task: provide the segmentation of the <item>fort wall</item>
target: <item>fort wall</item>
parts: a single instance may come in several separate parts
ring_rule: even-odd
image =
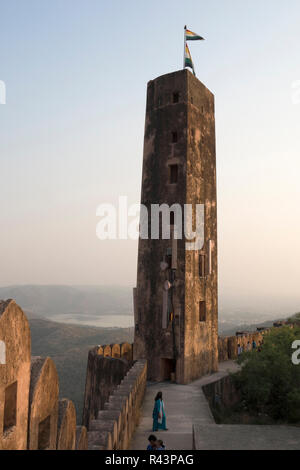
[[[25,315],[19,306],[12,300],[0,301],[0,340],[2,347],[2,352],[0,364],[0,450],[72,450],[76,448],[83,450],[87,449],[87,435],[85,427],[81,427],[79,432],[76,427],[76,414],[74,404],[68,399],[59,400],[59,381],[57,372],[54,362],[49,358],[31,357],[31,340],[29,324]],[[76,440],[76,430],[78,436]]]
[[[67,399],[59,400],[58,417],[57,445],[57,450],[75,450],[76,442],[76,411],[73,402]]]
[[[97,351],[98,355],[101,355],[105,357],[121,358],[125,359],[129,362],[133,362],[133,344],[132,344],[125,342],[120,344],[102,345],[97,346]]]
[[[245,332],[237,333],[235,336],[221,337],[218,338],[218,346],[219,362],[224,362],[224,361],[237,359],[238,355],[238,344],[242,347],[244,351],[247,351],[247,348],[251,348],[254,340],[258,348],[263,341],[264,335],[268,330],[268,329],[258,332]]]
[[[57,371],[54,362],[49,358],[33,357],[31,361],[31,375],[30,384],[29,407],[28,440],[28,450],[41,450],[45,449],[50,450],[56,450],[57,425],[58,419],[59,382]]]
[[[254,332],[237,332],[235,336],[231,336],[221,337],[218,338],[218,350],[219,362],[224,362],[224,361],[237,359],[238,355],[238,347],[240,346],[244,352],[249,351],[253,349],[252,345],[254,341],[258,349],[262,345],[265,335],[272,329],[268,327],[265,328],[259,328]],[[297,321],[293,323],[286,321],[279,321],[273,323],[273,328],[281,328],[288,325],[291,329],[298,325]]]
[[[114,358],[109,355],[99,355],[99,351],[107,351],[107,346],[102,348],[97,347],[90,351],[88,355],[87,371],[82,424],[88,428],[91,420],[96,419],[99,411],[103,409],[106,402],[115,389],[120,383],[130,368],[130,364],[126,359],[118,358]]]
[[[83,414],[83,425],[87,427],[88,445],[89,450],[115,450],[127,449],[132,435],[138,422],[140,410],[146,387],[147,373],[147,365],[146,361],[133,362],[133,345],[126,343],[121,344],[101,345],[89,350]]]
[[[5,357],[0,367],[0,450],[26,449],[27,443],[30,373],[31,361],[31,340],[28,320],[19,306],[12,300],[0,301],[0,339],[5,347]]]

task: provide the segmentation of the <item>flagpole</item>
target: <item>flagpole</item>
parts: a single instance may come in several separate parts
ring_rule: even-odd
[[[184,49],[183,64],[183,69],[185,69],[185,62],[186,46],[186,31],[187,27],[185,24],[184,31]]]

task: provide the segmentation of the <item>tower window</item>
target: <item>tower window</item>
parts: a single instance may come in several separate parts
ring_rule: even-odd
[[[5,396],[4,413],[3,432],[5,432],[16,425],[17,413],[17,381],[9,386],[5,389]]]
[[[190,100],[191,100],[191,104],[193,104],[193,97],[191,97]]]
[[[205,260],[206,258],[204,254],[200,254],[199,257],[199,276],[200,278],[204,278],[206,273],[205,270]]]
[[[193,128],[192,127],[191,132],[192,138],[196,137],[195,136],[195,129]]]
[[[168,264],[168,268],[171,269],[172,265],[172,250],[171,248],[167,248],[167,252],[166,257],[165,259],[167,264]]]
[[[170,184],[176,184],[178,181],[178,165],[170,165],[169,170],[169,178]]]
[[[179,102],[179,94],[180,93],[176,92],[174,93],[173,94],[173,103],[175,104]]]
[[[178,141],[178,135],[177,131],[173,131],[172,134],[172,143],[177,143]]]
[[[200,301],[199,304],[199,321],[202,322],[206,322],[206,302],[204,301]]]
[[[207,250],[208,256],[207,263],[206,272],[209,276],[212,272],[212,240],[209,240],[208,242],[208,246]]]

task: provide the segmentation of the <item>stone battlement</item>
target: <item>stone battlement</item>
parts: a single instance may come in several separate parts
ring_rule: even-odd
[[[272,328],[265,328],[257,328],[257,331],[253,332],[242,332],[244,331],[237,332],[235,336],[221,337],[218,338],[218,348],[219,362],[224,362],[224,361],[237,359],[238,355],[238,346],[242,347],[243,351],[252,350],[252,344],[254,340],[257,348],[263,343],[264,335],[268,333]],[[281,328],[288,325],[291,329],[298,323],[292,324],[286,321],[281,321],[273,323],[273,328]]]
[[[88,450],[124,450],[128,449],[131,438],[139,420],[140,411],[146,387],[147,375],[147,361],[138,361],[134,363],[130,363],[125,359],[99,355],[99,346],[90,351],[88,361],[86,385],[83,416],[83,421],[88,428]]]
[[[127,449],[132,435],[138,422],[140,410],[146,386],[147,372],[147,361],[133,362],[133,344],[126,343],[98,346],[89,352],[83,418],[84,426],[76,426],[76,411],[73,403],[67,399],[59,399],[59,379],[54,362],[48,357],[31,357],[31,338],[28,320],[20,307],[12,300],[0,301],[0,343],[1,347],[0,366],[0,450],[71,450],[104,449]]]
[[[120,358],[124,358],[128,360],[129,362],[134,360],[133,359],[133,344],[131,344],[126,342],[124,343],[119,344],[101,345],[97,346],[97,351],[98,355],[101,355],[105,357]]]
[[[87,435],[85,427],[76,426],[76,412],[73,403],[67,399],[59,400],[59,381],[57,372],[54,362],[49,358],[31,357],[31,340],[29,324],[27,319],[21,308],[12,300],[0,301],[0,342],[5,347],[3,356],[0,366],[0,450],[82,450],[87,449]]]
[[[219,362],[224,362],[224,361],[237,359],[238,355],[238,345],[244,348],[242,349],[246,352],[249,341],[252,350],[252,342],[255,341],[258,347],[262,343],[264,334],[269,330],[265,330],[262,332],[244,333],[242,332],[234,336],[224,337],[218,337],[218,346]]]

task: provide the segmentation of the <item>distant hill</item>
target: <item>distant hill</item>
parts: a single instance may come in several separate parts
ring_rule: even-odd
[[[19,285],[0,288],[0,299],[13,298],[29,314],[63,323],[101,327],[109,327],[113,326],[124,327],[133,327],[133,312],[132,289],[128,287],[108,286],[61,286]],[[236,329],[248,329],[260,324],[268,326],[277,318],[281,318],[282,312],[296,311],[300,302],[295,299],[265,299],[260,297],[255,300],[241,296],[231,297],[221,295],[219,299],[219,328],[220,334],[226,334],[232,332]]]
[[[268,327],[266,328],[272,327],[275,322],[281,321],[298,322],[300,321],[300,313],[296,313],[296,314],[288,316],[288,315],[279,318],[275,318],[271,321],[266,321],[262,323],[245,324],[233,325],[226,325],[226,327],[220,328],[219,326],[219,334],[223,336],[228,335],[226,336],[234,335],[238,331],[256,331],[257,327],[258,328]]]
[[[47,286],[33,285],[0,287],[0,299],[5,299],[12,298],[25,310],[30,312],[40,317],[50,318],[56,315],[64,315],[77,314],[89,316],[110,315],[133,315],[132,294],[132,289],[127,287],[109,286],[59,286],[51,285]]]
[[[89,349],[97,345],[102,344],[120,343],[126,341],[133,342],[133,328],[108,328],[86,327],[74,325],[67,325],[29,316],[29,320],[31,329],[32,345],[32,356],[50,356],[55,363],[58,371],[60,382],[60,396],[68,398],[72,400],[76,406],[78,423],[81,423],[87,360]]]

